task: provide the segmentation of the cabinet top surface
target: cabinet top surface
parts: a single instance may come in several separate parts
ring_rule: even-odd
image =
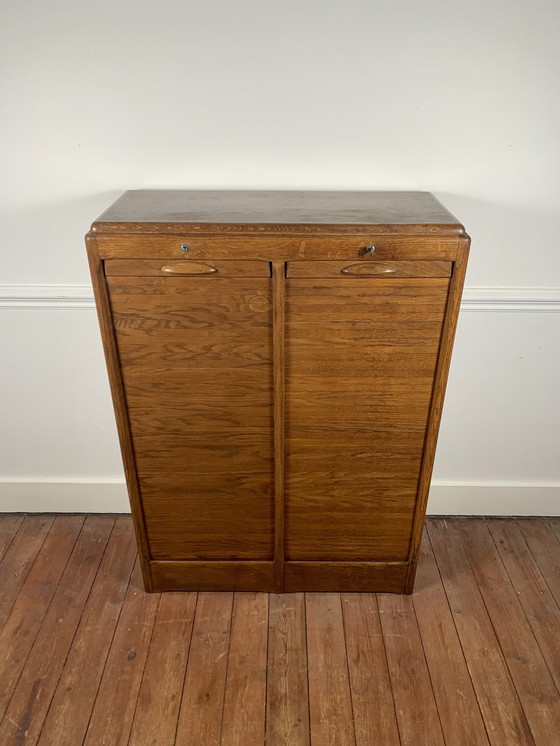
[[[125,192],[92,224],[92,230],[101,233],[207,232],[241,230],[268,232],[336,232],[337,228],[346,231],[355,226],[396,233],[423,233],[456,234],[464,232],[463,226],[430,192],[378,191],[269,191],[205,190],[135,190]]]

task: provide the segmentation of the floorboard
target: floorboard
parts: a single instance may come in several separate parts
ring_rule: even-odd
[[[267,746],[282,746],[286,744],[293,746],[310,746],[306,625],[305,598],[303,593],[287,594],[271,595],[269,601],[269,625],[268,636],[266,742]]]
[[[365,593],[341,594],[346,643],[356,742],[357,746],[368,746],[372,744],[383,744],[383,746],[398,746],[400,742],[394,703],[394,699],[387,664],[387,656],[383,639],[378,603],[375,594]]]
[[[461,531],[465,547],[481,594],[532,734],[535,744],[545,746],[552,732],[560,733],[560,701],[559,694],[525,613],[500,557],[485,520],[473,519]]]
[[[311,746],[337,746],[341,744],[355,745],[355,738],[346,647],[340,593],[306,593],[306,606],[308,666]]]
[[[462,522],[446,519],[433,519],[428,525],[428,531],[458,633],[490,741],[493,746],[534,746],[534,741],[524,712],[510,674],[465,549],[461,537],[468,527],[468,521]]]
[[[197,599],[197,593],[170,593],[162,594],[135,711],[131,735],[128,746],[173,746],[175,739],[188,658]]]
[[[24,743],[29,745],[37,742],[47,711],[57,685],[92,585],[114,524],[114,517],[87,517],[71,556],[13,693],[4,718],[0,724],[0,743],[4,746],[18,746],[22,739],[20,734],[25,734]]]
[[[268,594],[260,593],[236,593],[234,598],[231,635],[228,657],[224,707],[221,732],[221,743],[225,746],[260,746],[264,743],[265,729],[267,645],[268,637]]]
[[[19,592],[28,575],[47,536],[54,521],[54,516],[46,515],[44,516],[30,516],[25,518],[5,553],[0,563],[0,576],[2,580],[0,587],[0,628],[4,625]]]
[[[421,552],[414,593],[412,597],[442,728],[446,743],[456,746],[488,746],[489,741],[461,644],[430,541],[425,531],[421,547]]]
[[[0,657],[0,719],[4,715],[13,691],[24,668],[36,637],[41,627],[84,522],[84,516],[59,516],[55,520],[20,591],[12,609],[0,633],[0,649],[7,653]]]
[[[18,531],[24,519],[23,515],[5,515],[0,521],[0,562],[9,547]]]
[[[98,572],[45,719],[38,742],[43,746],[76,746],[83,743],[93,707],[130,578],[136,554],[134,537],[130,520],[120,516],[116,521]]]
[[[560,519],[429,519],[422,546],[415,590],[411,596],[381,594],[144,593],[130,516],[68,515],[0,515],[0,746],[344,746],[554,746],[560,731]]]
[[[443,746],[444,742],[437,705],[428,670],[422,641],[416,618],[412,597],[392,594],[378,594],[378,601],[383,635],[401,742],[403,746]]]
[[[230,646],[233,593],[200,592],[198,598],[177,732],[175,742],[181,746],[198,746],[202,744],[219,744],[221,735],[228,656]],[[249,639],[246,644],[252,645]]]
[[[558,605],[560,605],[560,542],[558,538],[560,534],[560,523],[556,521],[527,520],[522,519],[517,522],[520,528],[529,548],[538,565],[547,584]]]

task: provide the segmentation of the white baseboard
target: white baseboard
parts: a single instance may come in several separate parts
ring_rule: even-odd
[[[125,483],[122,479],[76,480],[0,480],[0,512],[54,512],[105,513],[129,513],[130,509]]]
[[[450,483],[436,482],[432,485],[427,514],[439,515],[560,516],[560,483],[545,484],[463,483]],[[49,512],[126,513],[130,512],[125,483],[121,480],[0,480],[0,512]]]
[[[504,516],[560,516],[560,483],[545,484],[535,483],[531,484],[477,483],[454,483],[434,482],[431,486],[427,512],[432,515],[481,515]]]

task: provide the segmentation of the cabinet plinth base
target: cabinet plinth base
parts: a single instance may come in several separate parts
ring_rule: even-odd
[[[156,592],[171,591],[219,591],[286,592],[318,591],[323,592],[372,592],[407,593],[406,579],[409,566],[408,562],[287,562],[285,566],[285,584],[283,590],[274,587],[273,574],[274,562],[250,561],[151,561],[152,590]]]
[[[150,566],[152,581],[152,590],[157,592],[170,591],[252,591],[273,592],[273,561],[151,561]]]

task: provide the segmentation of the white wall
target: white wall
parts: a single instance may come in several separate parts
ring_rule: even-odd
[[[0,415],[0,510],[33,508],[90,509],[122,506],[121,471],[94,313],[85,286],[89,282],[82,237],[90,222],[125,188],[157,187],[393,189],[431,189],[466,225],[473,238],[467,298],[459,332],[436,467],[431,507],[435,512],[560,513],[560,467],[558,429],[560,258],[557,227],[560,198],[560,52],[556,40],[560,7],[554,0],[455,3],[448,1],[265,1],[117,0],[82,3],[68,0],[1,2],[2,113],[0,139],[3,146],[0,267],[0,315],[3,394]]]

